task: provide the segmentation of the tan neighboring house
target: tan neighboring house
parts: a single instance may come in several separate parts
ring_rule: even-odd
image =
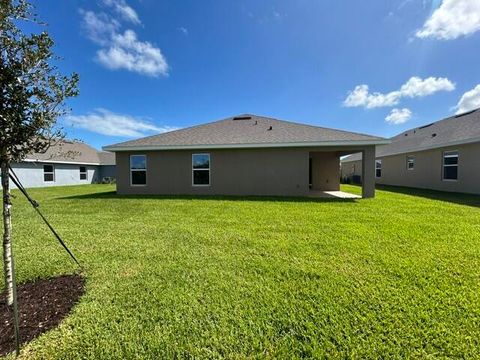
[[[380,184],[430,189],[444,191],[480,194],[480,109],[478,109],[416,128],[404,132],[392,138],[390,144],[378,146],[376,154],[376,183]],[[341,177],[352,180],[361,176],[362,166],[362,154],[357,153],[341,159]]]
[[[374,168],[375,145],[384,144],[389,140],[378,137],[284,121],[256,115],[241,115],[214,122],[104,147],[108,151],[115,152],[117,168],[117,193],[122,194],[161,194],[216,195],[251,195],[306,196],[316,191],[339,191],[340,167],[340,157],[351,153],[362,152],[366,160],[363,175],[363,197],[374,197],[375,189]]]
[[[23,186],[27,187],[37,187],[56,186],[88,184],[101,182],[104,178],[115,179],[115,155],[109,152],[99,151],[84,143],[76,141],[64,140],[52,146],[44,153],[37,153],[31,154],[22,162],[12,164],[12,168],[18,177]],[[12,187],[15,185],[11,183]]]
[[[355,154],[349,155],[341,159],[341,180],[346,183],[361,184],[362,180],[362,153],[357,153]]]

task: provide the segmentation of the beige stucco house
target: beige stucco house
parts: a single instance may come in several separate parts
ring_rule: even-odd
[[[211,195],[263,195],[286,196],[307,196],[315,191],[339,190],[340,168],[340,157],[353,153],[361,152],[365,160],[363,175],[363,197],[373,197],[375,193],[374,166],[375,145],[388,143],[387,139],[366,135],[301,124],[253,115],[241,115],[214,122],[104,147],[104,150],[115,152],[117,168],[117,193],[122,194],[166,194]]]
[[[444,191],[480,194],[480,109],[472,111],[406,131],[392,138],[390,144],[378,146],[376,154],[375,174],[377,184],[422,188]],[[341,178],[354,179],[362,176],[362,154],[358,153],[341,159]]]

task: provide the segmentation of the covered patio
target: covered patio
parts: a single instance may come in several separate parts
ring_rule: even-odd
[[[314,198],[329,198],[346,199],[373,198],[375,195],[375,145],[356,146],[342,146],[322,147],[309,149],[309,192],[307,196]],[[362,196],[355,195],[340,191],[340,157],[359,152],[362,153],[365,165],[362,168]]]

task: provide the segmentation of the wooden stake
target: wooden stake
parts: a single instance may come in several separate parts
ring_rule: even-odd
[[[3,259],[4,267],[5,283],[7,290],[7,304],[13,308],[14,326],[16,351],[16,355],[19,355],[20,336],[19,331],[19,321],[18,310],[17,293],[14,266],[14,261],[12,247],[12,234],[11,211],[11,199],[9,183],[9,167],[8,160],[4,154],[2,154],[1,163],[1,179],[3,191],[3,222],[4,226],[3,247]]]

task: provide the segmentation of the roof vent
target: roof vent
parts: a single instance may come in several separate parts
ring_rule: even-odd
[[[236,116],[238,117],[234,117],[233,120],[250,120],[253,118],[250,116]]]
[[[266,130],[269,131],[273,130],[273,127],[272,126],[268,126],[270,127]]]
[[[422,129],[427,128],[433,125],[434,125],[434,123],[430,123],[430,124],[425,125],[418,128],[418,129]]]
[[[477,109],[469,111],[456,115],[455,118],[457,118],[467,115],[471,114],[477,111],[479,109]]]

